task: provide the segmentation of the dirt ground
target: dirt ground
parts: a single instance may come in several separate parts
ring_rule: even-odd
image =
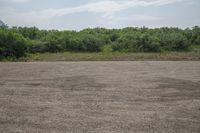
[[[155,62],[147,61],[141,62],[57,62],[13,63],[0,63],[0,133],[135,133],[189,133],[200,133],[200,62],[165,62],[159,61]]]

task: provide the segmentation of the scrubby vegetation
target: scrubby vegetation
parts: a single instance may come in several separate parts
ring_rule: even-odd
[[[167,28],[168,27],[162,28],[149,29],[144,27],[142,28],[136,28],[112,29],[97,28],[91,29],[85,29],[81,31],[68,31],[46,30],[40,30],[35,27],[29,28],[23,27],[4,28],[0,28],[0,59],[7,59],[12,58],[17,59],[25,56],[28,54],[39,53],[43,53],[50,52],[48,53],[67,52],[100,52],[104,53],[117,52],[153,52],[176,51],[187,51],[193,48],[199,48],[200,42],[200,27],[196,26],[191,29]]]

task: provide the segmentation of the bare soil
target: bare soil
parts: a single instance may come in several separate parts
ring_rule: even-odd
[[[139,61],[137,62],[46,62],[12,63],[0,63],[0,133],[79,133],[157,133],[200,133],[200,62],[184,61],[177,62],[161,61]]]

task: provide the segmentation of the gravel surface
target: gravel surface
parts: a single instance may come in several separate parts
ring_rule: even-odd
[[[200,133],[200,62],[186,62],[182,61],[178,62],[165,62],[159,61],[155,62],[147,61],[140,62],[46,62],[12,63],[0,63],[0,133],[135,133],[188,133]]]

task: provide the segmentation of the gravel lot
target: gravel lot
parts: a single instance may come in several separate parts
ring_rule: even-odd
[[[200,62],[185,61],[175,62],[165,62],[159,61],[155,62],[147,61],[141,62],[40,62],[18,63],[0,63],[0,133],[135,133],[133,132],[146,133],[200,133]]]

